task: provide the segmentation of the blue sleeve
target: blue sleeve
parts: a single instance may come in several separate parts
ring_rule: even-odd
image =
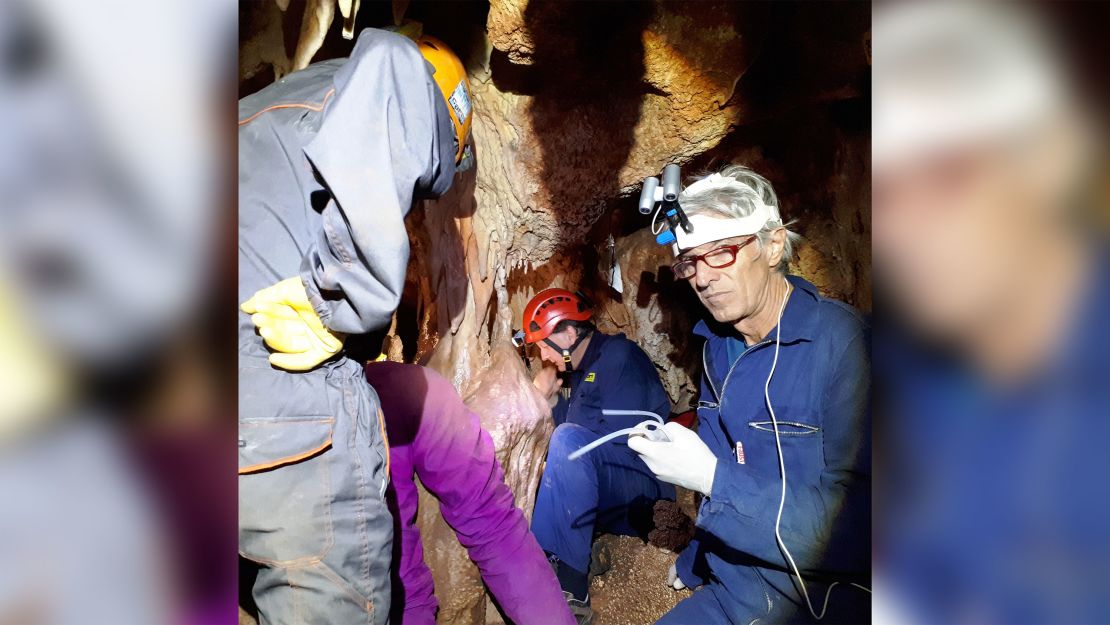
[[[670,411],[670,401],[652,361],[636,344],[630,341],[622,341],[623,345],[606,346],[604,367],[595,367],[595,381],[584,383],[597,385],[574,406],[574,414],[568,414],[568,420],[585,425],[596,424],[603,430],[610,432],[636,425],[648,418],[641,416],[606,416],[601,413],[603,409],[637,410],[653,412],[666,419]]]
[[[787,466],[788,488],[781,524],[781,536],[801,571],[856,575],[868,570],[870,554],[870,367],[866,334],[860,331],[848,342],[840,354],[832,359],[823,396],[822,420],[825,463],[819,483],[806,485],[792,480]],[[732,462],[718,462],[710,497],[705,501],[697,519],[697,526],[728,548],[778,566],[782,566],[783,558],[774,538],[775,521],[781,494],[780,481],[757,481],[742,465]]]
[[[568,410],[568,402],[561,394],[557,394],[557,400],[555,405],[552,409],[552,417],[553,421],[556,426],[566,422]]]

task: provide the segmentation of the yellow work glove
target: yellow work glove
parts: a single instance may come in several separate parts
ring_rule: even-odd
[[[299,277],[293,277],[257,292],[240,306],[242,311],[252,315],[251,319],[267,346],[274,350],[268,360],[273,366],[290,371],[306,371],[314,368],[340,351],[343,345],[343,337],[330,331],[325,327],[308,299],[303,283]]]
[[[29,430],[57,411],[68,398],[71,384],[68,372],[53,352],[35,338],[37,331],[32,320],[21,307],[16,292],[0,274],[0,444],[4,444]]]

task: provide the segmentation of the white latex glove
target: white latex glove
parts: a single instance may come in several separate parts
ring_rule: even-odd
[[[668,571],[668,585],[675,590],[682,590],[686,588],[686,586],[682,580],[678,577],[677,573],[676,564],[672,564]]]
[[[628,446],[638,453],[652,472],[661,480],[710,496],[717,460],[715,456],[697,434],[676,422],[669,422],[663,428],[670,441],[653,441],[642,435],[634,433],[629,435]]]

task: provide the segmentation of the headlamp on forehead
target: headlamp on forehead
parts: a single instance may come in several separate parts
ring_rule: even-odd
[[[771,219],[770,213],[765,205],[757,204],[754,211],[749,215],[743,218],[732,218],[718,217],[701,213],[693,215],[689,219],[694,228],[693,233],[678,232],[672,247],[673,252],[676,257],[683,252],[711,242],[753,235],[761,231]]]
[[[678,201],[681,190],[680,185],[681,170],[677,164],[668,164],[663,170],[661,183],[659,178],[649,177],[644,180],[639,202],[639,209],[642,214],[651,214],[653,207],[652,230],[658,244],[667,245],[675,242],[678,232],[692,233],[694,228]],[[661,212],[664,218],[663,224],[656,229],[656,223]]]
[[[693,228],[688,231],[682,230],[676,231],[672,249],[675,256],[707,243],[757,234],[769,223],[776,222],[775,212],[763,200],[753,196],[751,199],[752,211],[744,217],[728,217],[697,212],[687,218]],[[682,192],[681,196],[687,199],[717,189],[736,187],[749,188],[735,178],[714,173],[693,183]]]

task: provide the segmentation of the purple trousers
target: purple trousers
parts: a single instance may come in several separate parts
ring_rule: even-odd
[[[401,583],[395,584],[393,605],[404,610],[395,612],[392,622],[404,625],[434,625],[437,607],[431,573],[425,564],[419,530],[416,525],[418,494],[413,475],[439,500],[441,513],[481,572],[482,579],[509,619],[519,625],[574,625],[573,620],[552,569],[507,486],[489,434],[481,428],[479,417],[468,409],[449,382],[431,370],[415,365],[381,362],[366,365],[366,377],[379,395],[386,425],[390,455],[390,485],[387,496],[396,498],[394,566]]]

